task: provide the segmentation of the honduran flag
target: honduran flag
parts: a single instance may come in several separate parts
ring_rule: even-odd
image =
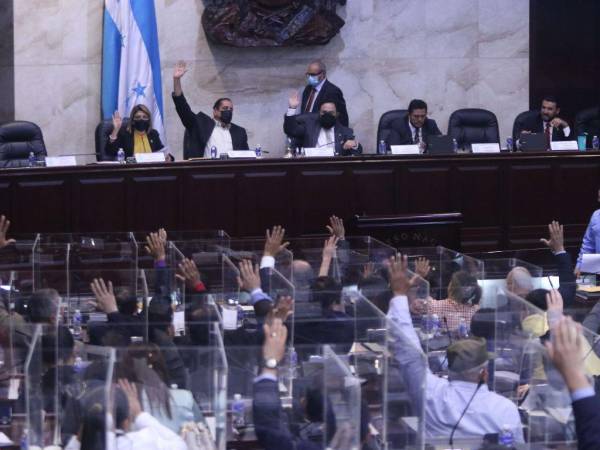
[[[154,0],[105,0],[103,36],[102,97],[102,117],[108,120],[117,109],[123,118],[128,117],[134,105],[142,103],[152,111],[152,126],[160,133],[162,142],[166,141],[164,133],[162,86],[159,47]]]

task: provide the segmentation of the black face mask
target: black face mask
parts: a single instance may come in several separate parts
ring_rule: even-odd
[[[330,113],[325,113],[319,116],[319,122],[322,128],[329,129],[333,127],[335,125],[336,121],[336,116]]]
[[[149,120],[137,119],[133,121],[133,125],[134,129],[140,132],[144,132],[148,131],[149,127]]]
[[[231,123],[233,111],[231,110],[224,110],[220,112],[220,119],[222,123],[227,124]]]

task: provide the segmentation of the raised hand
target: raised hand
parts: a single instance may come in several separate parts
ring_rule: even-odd
[[[138,415],[142,413],[142,407],[139,398],[137,389],[134,383],[130,383],[127,379],[119,379],[118,382],[119,386],[127,397],[129,408],[129,416],[132,423],[134,422]]]
[[[558,221],[554,221],[548,225],[549,235],[549,239],[540,239],[540,241],[550,248],[553,253],[564,252],[564,234],[563,227]]]
[[[182,262],[178,264],[179,273],[176,274],[176,278],[185,282],[187,286],[193,289],[201,280],[200,274],[194,261],[185,257]]]
[[[369,262],[363,266],[362,276],[363,280],[369,278],[375,274],[375,263],[373,262]]]
[[[326,227],[330,234],[335,236],[342,240],[345,239],[345,229],[343,220],[334,215],[329,218],[330,225],[326,226]]]
[[[409,290],[413,285],[414,279],[409,279],[408,268],[408,261],[407,256],[398,254],[396,257],[390,257],[390,264],[388,269],[389,273],[389,279],[390,287],[395,296],[403,295],[406,296]]]
[[[290,109],[297,109],[300,104],[300,99],[299,95],[297,91],[295,91],[290,94],[288,102],[288,105]]]
[[[269,317],[271,322],[276,318],[280,319],[284,322],[293,314],[294,302],[293,298],[290,296],[281,296],[277,302],[276,306],[270,311]]]
[[[274,318],[271,323],[266,323],[263,325],[264,337],[264,342],[262,351],[264,360],[274,359],[278,362],[280,362],[285,354],[285,347],[287,336],[287,328],[283,325],[283,321],[279,318]]]
[[[263,256],[268,256],[275,257],[283,250],[289,246],[289,242],[282,243],[285,235],[285,229],[278,225],[272,228],[272,231],[266,230],[265,243],[264,249]]]
[[[10,221],[6,219],[7,218],[3,215],[1,216],[0,217],[0,249],[5,247],[11,244],[17,242],[13,239],[7,239],[7,234],[10,227]]]
[[[420,257],[416,259],[415,264],[415,273],[419,275],[420,277],[425,278],[427,277],[431,269],[430,263],[428,259],[424,257]]]
[[[165,249],[166,239],[166,232],[162,228],[162,237],[160,231],[155,233],[155,232],[149,234],[146,238],[147,245],[145,247],[147,253],[153,257],[155,261],[161,261],[166,259],[166,253]]]
[[[324,244],[323,251],[322,253],[323,259],[331,259],[335,257],[336,256],[337,244],[339,240],[338,236],[333,235],[327,239]]]
[[[185,61],[178,61],[175,65],[173,73],[173,78],[176,79],[180,79],[184,76],[188,69]]]
[[[112,116],[112,120],[113,128],[111,135],[110,134],[111,139],[115,140],[122,125],[122,119],[120,115],[119,111],[115,111]]]
[[[116,300],[114,293],[112,282],[109,281],[107,286],[102,278],[94,279],[90,285],[92,291],[96,298],[97,305],[101,310],[107,314],[113,313],[118,311]]]
[[[564,304],[562,296],[558,290],[551,290],[546,296],[548,322],[551,328],[558,323],[563,316]]]
[[[244,260],[239,263],[240,275],[238,278],[238,283],[241,289],[251,293],[253,291],[261,287],[260,274],[258,265],[253,266],[252,262],[249,260]]]

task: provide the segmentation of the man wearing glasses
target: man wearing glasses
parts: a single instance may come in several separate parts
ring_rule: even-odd
[[[343,125],[348,127],[349,122],[346,105],[342,91],[335,85],[326,79],[326,67],[324,63],[318,59],[309,64],[306,74],[307,80],[307,85],[303,91],[300,114],[309,113],[319,113],[319,106],[325,98],[335,103],[337,108],[338,116],[338,121]]]

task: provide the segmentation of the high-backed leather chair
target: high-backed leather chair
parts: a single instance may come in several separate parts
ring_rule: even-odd
[[[110,161],[115,158],[106,154],[106,145],[109,135],[112,133],[113,129],[112,119],[105,119],[98,124],[95,131],[95,145],[96,157],[98,161]],[[129,122],[129,118],[124,118],[122,121],[122,128],[127,127]]]
[[[449,118],[448,135],[457,141],[459,148],[467,148],[474,143],[499,143],[499,133],[498,122],[495,114],[488,110],[475,108],[468,108],[454,111]]]
[[[574,134],[571,139],[576,139],[577,136],[587,133],[587,148],[592,148],[592,144],[593,136],[597,136],[600,137],[600,106],[595,106],[597,107],[588,108],[581,111],[576,114],[575,119]]]
[[[41,159],[47,155],[42,132],[39,126],[34,123],[27,121],[12,121],[0,125],[0,167],[26,167],[29,163],[29,156],[32,151],[37,159]]]
[[[517,141],[520,138],[521,130],[525,129],[525,123],[530,122],[531,117],[533,117],[539,114],[539,110],[532,110],[530,111],[525,111],[518,114],[514,121],[513,126],[512,134],[513,140],[515,146]]]
[[[396,110],[391,110],[386,112],[380,117],[378,125],[377,134],[377,139],[375,149],[377,149],[380,141],[383,140],[387,140],[391,130],[391,124],[397,119],[403,119],[407,114],[409,110],[403,109],[398,109]]]

